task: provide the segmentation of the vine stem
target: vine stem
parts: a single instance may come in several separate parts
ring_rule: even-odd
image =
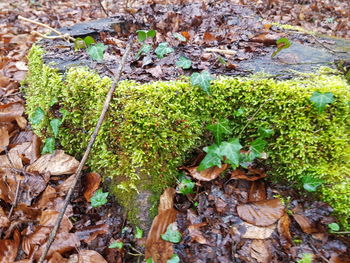
[[[42,253],[38,263],[43,263],[47,255],[56,235],[59,228],[65,212],[69,203],[75,187],[81,176],[81,173],[84,166],[91,151],[93,145],[95,141],[103,122],[106,114],[108,110],[111,99],[119,81],[127,58],[130,52],[132,42],[135,36],[131,35],[127,44],[125,52],[121,60],[119,67],[117,71],[113,82],[106,96],[102,111],[101,112],[93,133],[90,138],[89,142],[75,174],[74,179],[67,193],[62,210],[61,210],[59,215],[51,232],[47,241],[46,246]]]

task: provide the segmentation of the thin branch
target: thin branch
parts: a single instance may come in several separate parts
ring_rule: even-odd
[[[205,48],[204,50],[208,52],[220,53],[228,55],[235,55],[237,52],[233,50],[224,49],[212,48]]]
[[[11,217],[14,209],[17,205],[17,204],[19,197],[19,193],[21,182],[22,181],[18,180],[17,183],[15,195],[15,198],[11,207],[8,217],[9,220],[11,220]]]
[[[53,28],[48,25],[32,20],[21,16],[18,16],[18,19],[34,24],[44,27],[50,30],[63,38],[67,40],[74,41],[75,41],[75,39],[67,34],[63,34],[59,31]]]
[[[317,256],[321,258],[324,262],[329,263],[330,263],[330,261],[322,255],[318,249],[314,246],[313,245],[311,242],[308,242],[309,245],[316,254]]]
[[[104,105],[97,123],[93,133],[90,138],[90,140],[80,163],[75,174],[75,177],[65,199],[63,207],[55,223],[53,230],[52,230],[48,239],[47,244],[38,262],[39,263],[43,263],[46,257],[51,245],[53,242],[57,232],[59,228],[65,212],[69,203],[75,187],[77,183],[81,176],[81,172],[86,162],[99,131],[104,120],[106,114],[109,107],[109,104],[112,98],[113,94],[120,79],[123,69],[125,63],[131,48],[131,46],[134,36],[132,35],[129,40],[124,54],[122,58],[118,69],[115,75],[115,77],[111,87],[105,99]]]
[[[98,1],[100,6],[102,10],[105,14],[108,18],[109,16],[108,11],[105,9],[102,3],[102,0],[96,0]]]

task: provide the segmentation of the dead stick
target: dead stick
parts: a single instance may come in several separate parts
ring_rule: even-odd
[[[330,263],[330,261],[322,255],[318,249],[310,242],[308,242],[308,243],[312,249],[316,254],[318,256],[325,262],[328,263]]]
[[[15,194],[15,198],[11,207],[8,217],[9,220],[11,220],[12,212],[13,214],[14,209],[17,205],[19,197],[19,193],[21,182],[22,181],[18,180]]]
[[[38,262],[39,263],[43,263],[46,257],[51,245],[53,242],[57,232],[59,228],[65,212],[69,203],[74,189],[81,175],[81,172],[89,155],[104,119],[114,92],[116,87],[119,82],[123,68],[131,48],[131,46],[134,36],[131,36],[128,42],[125,52],[123,56],[111,87],[107,95],[99,118],[93,133],[90,138],[88,145],[77,169],[74,180],[69,190],[65,199],[64,205],[56,221],[53,229],[48,239],[47,244]]]

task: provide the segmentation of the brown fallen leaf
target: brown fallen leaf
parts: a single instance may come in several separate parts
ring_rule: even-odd
[[[99,224],[97,225],[92,225],[77,229],[75,232],[76,235],[79,239],[81,242],[82,240],[86,243],[90,243],[93,240],[99,235],[104,235],[108,233],[109,232],[109,228],[107,224]]]
[[[305,216],[301,214],[293,214],[293,217],[295,220],[299,225],[303,231],[304,232],[308,234],[316,233],[319,232],[318,230],[312,222]]]
[[[215,41],[216,39],[216,37],[212,34],[208,32],[205,32],[203,36],[204,41],[209,42]]]
[[[68,261],[69,260],[63,257],[62,256],[60,253],[56,252],[54,252],[52,256],[48,261],[48,263],[67,263]]]
[[[60,213],[59,211],[51,210],[43,210],[41,216],[39,220],[39,225],[45,227],[54,227],[55,224]],[[62,221],[60,225],[59,232],[68,232],[73,228],[73,224],[72,223],[66,215],[63,215],[63,217]]]
[[[147,237],[145,248],[145,257],[147,258],[151,257],[155,263],[166,263],[169,258],[173,255],[173,248],[172,243],[165,241],[161,238],[161,234],[165,233],[168,226],[176,220],[176,216],[178,212],[173,208],[173,198],[176,190],[172,188],[167,188],[160,198],[160,204],[158,208],[158,215],[154,219],[150,230]]]
[[[93,196],[94,192],[98,189],[101,182],[101,176],[97,173],[91,173],[87,174],[84,181],[85,181],[85,185],[84,192],[83,194],[87,202],[90,202],[90,198]]]
[[[270,262],[272,258],[271,249],[271,244],[269,240],[253,240],[252,244],[251,245],[251,254],[252,258],[256,259],[258,263],[268,263]]]
[[[262,181],[253,181],[251,184],[249,191],[249,195],[248,200],[249,202],[266,200],[266,190],[265,183]]]
[[[287,213],[285,213],[280,219],[278,222],[278,227],[277,225],[278,232],[280,236],[281,237],[280,242],[285,249],[289,249],[291,247],[292,241],[292,237],[290,231],[290,221],[289,217]]]
[[[27,125],[28,121],[27,123],[26,117],[25,119],[23,116],[19,116],[15,118],[16,121],[18,125],[21,129],[25,129]]]
[[[45,227],[39,226],[37,227],[36,227],[35,231],[27,235],[24,235],[22,242],[22,249],[29,257],[35,251],[35,247],[40,246],[45,243],[45,242],[53,228],[49,227]]]
[[[257,226],[268,226],[274,223],[283,216],[284,212],[284,207],[282,203],[281,203],[279,199],[272,199],[270,200],[266,200],[254,202],[243,204],[237,206],[237,212],[240,218],[247,222]]]
[[[57,150],[52,154],[46,154],[42,156],[32,164],[27,167],[27,171],[29,172],[48,173],[51,175],[62,175],[75,173],[76,170],[79,164],[79,162],[73,157],[64,153],[65,152],[61,150]]]
[[[275,230],[276,228],[276,224],[271,225],[266,227],[260,227],[244,222],[240,225],[239,225],[232,227],[233,232],[236,233],[240,233],[241,237],[241,238],[252,239],[266,239],[270,238],[272,234]],[[241,231],[243,232],[241,234],[240,230]]]
[[[190,236],[193,242],[196,242],[200,244],[208,244],[208,241],[204,238],[202,233],[199,228],[207,225],[207,223],[203,222],[202,223],[194,224],[193,224],[188,227],[189,233]]]
[[[350,263],[350,256],[345,254],[346,253],[342,254],[333,253],[330,259],[329,258],[329,263]]]
[[[10,138],[7,128],[8,127],[0,127],[0,153],[4,151],[9,144]]]
[[[10,224],[10,222],[5,212],[1,206],[0,209],[0,228],[7,228]]]
[[[191,176],[196,179],[202,181],[210,181],[216,179],[222,172],[226,170],[229,166],[228,164],[223,164],[221,168],[220,168],[216,166],[209,168],[199,172],[197,169],[199,168],[197,167],[183,167],[183,169],[188,171]]]
[[[107,263],[107,261],[97,252],[93,250],[80,250],[78,256],[78,263]]]
[[[185,37],[187,41],[189,41],[191,37],[190,33],[186,31],[182,31],[181,34],[181,35]]]
[[[231,179],[243,179],[249,181],[255,181],[260,179],[266,177],[266,174],[259,171],[260,170],[254,169],[248,170],[248,172],[246,172],[243,170],[239,168],[231,172]]]
[[[0,122],[10,122],[16,120],[16,118],[22,116],[24,111],[24,107],[22,103],[20,102],[15,102],[13,103],[9,103],[4,105],[0,105]]]
[[[18,230],[16,229],[15,228],[13,236],[13,240],[10,239],[0,240],[0,263],[7,263],[14,262],[17,255],[18,250],[20,242],[20,234]]]

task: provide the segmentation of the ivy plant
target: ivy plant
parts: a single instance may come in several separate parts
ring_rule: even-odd
[[[90,200],[92,208],[93,207],[98,207],[103,205],[107,203],[107,197],[109,193],[107,192],[103,192],[103,190],[102,189],[98,189],[95,193],[91,198]]]
[[[203,89],[202,90],[208,94],[210,94],[210,81],[214,79],[208,71],[204,71],[200,73],[196,72],[191,75],[190,79],[193,86],[198,86]]]
[[[173,243],[179,243],[181,241],[182,237],[181,233],[177,230],[177,228],[174,224],[170,224],[167,228],[166,232],[163,234],[161,234],[161,238],[166,241]]]
[[[174,49],[170,47],[168,47],[168,43],[166,42],[161,42],[163,43],[159,43],[158,47],[155,50],[155,52],[158,58],[162,58],[166,55],[170,53],[174,52]]]
[[[104,53],[107,48],[103,43],[97,43],[97,44],[89,46],[87,49],[87,52],[91,58],[92,59],[100,62],[103,61],[104,55]]]
[[[321,93],[317,91],[315,91],[310,98],[310,100],[313,104],[316,109],[317,109],[318,113],[322,113],[328,104],[330,104],[334,102],[334,96],[332,92]]]

